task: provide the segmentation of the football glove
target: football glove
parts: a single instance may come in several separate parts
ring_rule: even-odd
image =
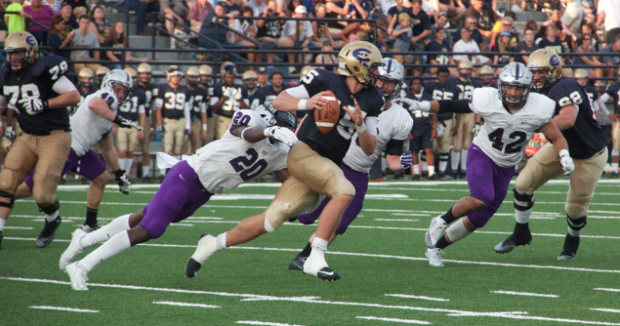
[[[481,127],[479,123],[476,123],[472,131],[472,133],[475,135],[473,136],[477,136],[480,131]]]
[[[574,163],[572,159],[569,154],[568,150],[564,150],[560,151],[560,163],[564,172],[565,175],[568,175],[574,171],[575,167]]]
[[[112,122],[123,128],[134,128],[138,130],[142,130],[143,128],[136,122],[123,118],[118,115],[117,115],[113,121]]]
[[[233,88],[229,88],[224,92],[223,96],[228,98],[230,99],[234,99],[235,97],[235,90]]]
[[[402,104],[405,104],[409,105],[409,111],[412,111],[410,112],[421,110],[419,111],[429,112],[431,108],[430,102],[428,101],[424,101],[420,102],[416,100],[403,97],[402,97],[395,99],[391,101]]]
[[[131,183],[125,170],[120,169],[114,172],[115,176],[115,179],[119,187],[120,192],[126,195],[129,194]]]
[[[14,131],[12,126],[7,126],[5,134],[5,136],[13,141],[15,140],[15,137],[16,135]]]
[[[403,170],[405,170],[411,167],[413,163],[413,159],[411,151],[400,156],[400,164]]]
[[[191,133],[190,129],[185,129],[184,132],[184,142],[187,142],[189,140],[190,136],[190,131]]]
[[[35,115],[40,113],[44,110],[49,108],[48,101],[37,98],[25,98],[19,101],[18,101],[23,107],[29,115]]]
[[[264,129],[264,137],[271,137],[289,146],[293,146],[298,139],[296,135],[290,130],[286,128],[274,126]]]
[[[164,127],[163,126],[159,126],[158,125],[157,130],[161,138],[163,138],[166,131]]]
[[[437,126],[436,137],[441,138],[439,137],[443,137],[445,130],[446,126],[442,123],[444,122],[441,122],[437,124]]]

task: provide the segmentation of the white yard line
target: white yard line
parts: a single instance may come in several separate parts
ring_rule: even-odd
[[[280,323],[270,322],[254,321],[238,321],[235,323],[240,324],[256,325],[275,326],[305,326],[303,325],[292,324]]]
[[[392,213],[389,215],[398,216],[416,216],[429,217],[430,215],[431,214],[427,214],[409,213]]]
[[[64,311],[75,312],[94,313],[98,313],[99,311],[100,310],[82,309],[66,307],[48,306],[31,306],[28,308],[36,309],[51,310]]]
[[[451,300],[447,299],[430,297],[425,296],[421,296],[402,294],[383,294],[386,296],[391,297],[395,297],[413,299],[417,299],[431,301],[448,302]]]
[[[620,313],[620,309],[616,309],[600,308],[590,308],[591,310],[605,312]]]
[[[357,316],[356,319],[374,320],[390,322],[394,322],[410,324],[429,325],[433,324],[431,322],[412,319],[407,319],[389,318],[370,316]]]
[[[19,230],[32,230],[35,228],[33,227],[25,227],[9,226],[5,226],[4,229]]]
[[[472,314],[448,314],[448,316],[461,317],[495,317],[512,319],[527,320],[549,321],[565,323],[570,323],[592,325],[599,325],[616,326],[620,325],[620,323],[603,322],[571,319],[559,318],[555,318],[539,316],[528,316],[519,314],[499,313],[479,314],[476,313]]]
[[[417,222],[420,220],[416,219],[390,219],[378,218],[374,220],[376,221],[393,222]]]
[[[202,304],[192,303],[179,302],[165,301],[153,301],[153,304],[166,305],[175,306],[190,307],[211,308],[221,308],[221,306],[213,305]]]
[[[192,227],[195,225],[193,224],[184,223],[180,222],[182,223],[173,223],[169,225],[172,226],[177,226]]]
[[[620,292],[620,289],[608,288],[594,288],[594,290],[598,290],[612,292]]]
[[[514,295],[525,296],[542,297],[555,298],[559,298],[559,295],[551,294],[541,294],[537,293],[521,292],[507,291],[497,290],[495,291],[490,291],[490,293],[501,294]]]

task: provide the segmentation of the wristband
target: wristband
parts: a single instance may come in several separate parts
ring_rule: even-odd
[[[306,99],[302,99],[300,100],[299,101],[297,107],[298,110],[307,110],[307,107],[306,107],[308,100]]]
[[[363,124],[361,126],[357,126],[356,124],[356,128],[359,135],[360,134],[367,130],[366,129],[365,123],[361,123]]]
[[[116,178],[120,178],[125,172],[124,170],[120,169],[119,170],[112,172],[115,174]]]
[[[559,153],[559,157],[570,156],[569,153],[569,151],[565,149],[562,149]]]
[[[207,130],[207,124],[202,124],[202,128],[203,130]]]

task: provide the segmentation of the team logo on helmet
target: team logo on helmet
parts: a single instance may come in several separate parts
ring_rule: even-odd
[[[370,51],[366,49],[360,48],[355,50],[354,50],[352,54],[354,58],[355,58],[361,62],[369,62],[370,60],[371,51]]]
[[[559,65],[560,63],[560,59],[558,55],[556,54],[554,54],[550,59],[550,64],[554,67]]]
[[[26,41],[27,44],[31,46],[35,46],[38,45],[35,37],[31,35],[27,37],[25,41]]]

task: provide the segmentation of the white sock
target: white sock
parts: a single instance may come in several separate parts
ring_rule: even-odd
[[[59,215],[58,210],[53,213],[49,214],[44,214],[46,215],[45,219],[49,222],[53,222]]]
[[[458,170],[459,162],[461,156],[461,152],[451,152],[451,165],[452,171],[453,173],[457,171]]]
[[[428,175],[431,176],[435,174],[435,167],[433,166],[429,166],[428,169]]]
[[[617,173],[618,169],[619,163],[611,163],[612,169],[614,173]]]
[[[425,161],[423,161],[422,164],[422,172],[426,172],[429,171],[429,166],[427,162]]]
[[[126,161],[126,159],[124,158],[119,158],[119,165],[121,169],[125,169]]]
[[[94,231],[87,234],[87,235],[80,239],[80,244],[84,249],[95,244],[100,243],[109,239],[115,235],[121,232],[126,231],[130,229],[129,220],[130,214],[126,214],[115,219],[106,225]]]
[[[419,166],[420,165],[416,164],[412,166],[412,170],[414,175],[419,175]]]
[[[4,229],[5,225],[7,221],[7,220],[0,218],[0,231],[1,233]]]
[[[515,216],[516,222],[520,224],[524,224],[529,223],[530,217],[533,210],[533,208],[530,209],[525,211],[520,211],[515,209]]]
[[[312,243],[312,248],[321,250],[323,253],[327,251],[327,247],[328,247],[329,243],[328,241],[317,237],[315,237]]]
[[[569,225],[568,228],[568,234],[569,234],[574,237],[578,237],[583,229],[577,230],[572,229]]]
[[[131,247],[129,236],[127,231],[117,234],[101,246],[81,260],[80,260],[78,264],[89,272],[101,262],[118,254],[122,252]]]
[[[127,173],[128,174],[130,173],[133,162],[133,158],[127,158],[125,162],[125,166],[124,169]]]
[[[453,224],[446,230],[446,234],[452,243],[454,243],[463,239],[472,233],[474,233],[467,230],[464,224],[464,218],[462,218]]]
[[[217,236],[216,248],[218,252],[219,251],[220,251],[227,248],[226,243],[227,232],[225,232]]]
[[[467,157],[468,150],[465,149],[461,151],[461,171],[464,172],[466,171],[466,167]]]
[[[142,176],[144,177],[149,175],[150,170],[150,166],[142,166]]]
[[[447,166],[447,161],[440,161],[439,164],[439,170],[443,173],[445,173]]]

